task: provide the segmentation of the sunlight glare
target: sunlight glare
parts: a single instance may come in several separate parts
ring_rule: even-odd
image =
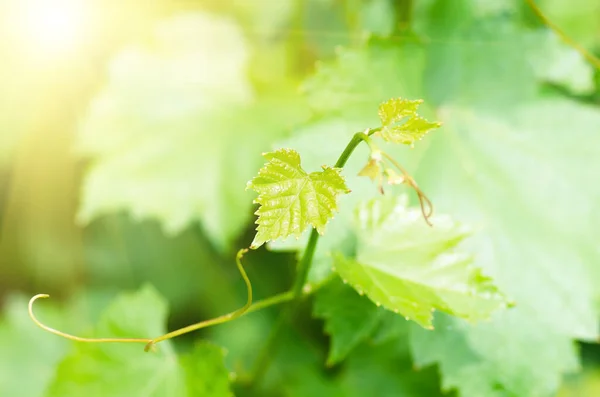
[[[88,26],[90,22],[89,1],[83,0],[20,0],[14,14],[13,23],[13,31],[20,47],[27,52],[37,55],[55,56],[78,50],[88,35]]]

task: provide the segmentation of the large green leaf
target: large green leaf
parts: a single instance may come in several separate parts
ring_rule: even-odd
[[[91,344],[85,343],[75,344],[73,351],[64,358],[58,367],[54,381],[49,390],[49,396],[77,396],[83,394],[94,396],[156,396],[185,395],[185,382],[181,374],[177,358],[169,342],[159,345],[158,352],[145,353],[142,344]],[[98,337],[131,337],[146,338],[163,334],[167,311],[166,304],[152,288],[147,287],[136,293],[123,295],[111,304],[102,317],[94,333]]]
[[[471,321],[487,319],[493,311],[506,305],[506,300],[498,291],[489,278],[484,276],[479,269],[473,266],[471,256],[454,249],[468,234],[468,229],[446,216],[437,216],[432,219],[434,227],[429,227],[422,218],[420,210],[406,207],[407,200],[406,196],[372,200],[360,206],[357,212],[357,226],[358,244],[355,260],[338,255],[336,259],[336,271],[361,293],[365,293],[371,300],[426,327],[431,328],[432,312],[437,309]]]
[[[72,351],[59,364],[53,381],[48,390],[48,396],[79,396],[83,394],[91,396],[193,396],[230,396],[227,385],[227,372],[223,365],[222,354],[218,348],[201,344],[191,353],[180,360],[173,350],[170,341],[157,344],[156,352],[144,353],[143,344],[87,343],[76,343]],[[145,338],[159,336],[165,332],[167,309],[166,303],[152,287],[145,287],[137,292],[122,294],[104,312],[93,334],[97,337],[118,337]]]
[[[248,188],[255,190],[259,195],[255,202],[261,205],[257,211],[257,233],[252,243],[252,248],[257,248],[268,241],[293,235],[298,238],[310,224],[321,234],[324,233],[326,225],[337,209],[337,195],[349,192],[344,180],[340,173],[340,169],[323,166],[321,171],[308,174],[302,169],[298,152],[288,149],[281,149],[262,155],[269,161],[248,184]]]
[[[131,46],[116,55],[110,66],[107,83],[94,100],[81,126],[77,151],[91,161],[85,177],[78,220],[85,223],[105,214],[126,211],[137,219],[157,219],[169,235],[177,233],[198,220],[216,246],[223,249],[235,238],[251,218],[251,195],[244,192],[244,185],[262,164],[256,154],[269,149],[271,141],[285,135],[287,129],[306,116],[306,108],[298,97],[290,95],[284,87],[276,93],[258,96],[247,78],[247,49],[241,30],[231,20],[204,13],[191,13],[177,15],[158,24],[154,35],[145,47]],[[214,37],[214,40],[197,40],[198,37]]]
[[[419,327],[412,327],[410,337],[412,356],[418,368],[437,363],[443,378],[442,387],[447,391],[454,389],[460,391],[460,395],[464,397],[546,396],[553,395],[560,383],[560,373],[578,370],[575,344],[564,338],[539,326],[539,333],[532,333],[529,328],[523,328],[523,324],[531,324],[519,311],[515,310],[505,316],[505,323],[492,325],[483,324],[475,327],[445,316],[437,316],[435,323],[436,330],[432,332],[425,332]]]
[[[323,357],[306,338],[296,334],[293,329],[288,329],[285,335],[285,341],[275,371],[286,374],[281,378],[286,395],[298,397],[308,396],[363,397],[361,396],[404,397],[441,397],[439,378],[433,368],[424,369],[416,368],[412,364],[408,347],[408,338],[405,333],[404,338],[373,343],[368,338],[353,349],[343,363],[334,369],[323,368]],[[403,320],[406,329],[408,324],[402,317],[389,313],[396,318]],[[383,314],[382,319],[387,318],[385,310],[379,310]],[[373,310],[378,311],[377,307],[371,304]]]
[[[402,148],[389,150],[412,174],[433,203],[436,211],[446,213],[473,225],[475,232],[464,244],[475,256],[479,265],[518,306],[498,314],[489,323],[467,326],[453,319],[450,325],[471,352],[464,359],[465,376],[479,383],[447,382],[466,396],[483,396],[503,393],[518,395],[555,388],[563,374],[576,368],[577,357],[572,345],[574,339],[594,340],[597,336],[597,303],[600,299],[594,286],[600,278],[597,228],[600,218],[594,208],[600,200],[600,186],[595,182],[600,158],[598,136],[600,117],[596,109],[569,101],[537,97],[537,80],[553,81],[575,89],[570,80],[548,78],[552,75],[539,68],[538,57],[544,60],[547,37],[511,23],[502,5],[478,8],[474,19],[470,2],[423,1],[415,4],[415,28],[432,39],[426,46],[426,57],[405,58],[391,56],[382,63],[382,51],[369,50],[350,57],[343,51],[335,64],[323,65],[311,84],[311,100],[322,100],[327,118],[298,131],[288,145],[305,151],[315,148],[311,162],[324,163],[336,155],[334,150],[312,144],[319,131],[331,131],[331,142],[372,125],[358,103],[372,105],[386,99],[378,95],[391,89],[388,97],[424,98],[425,104],[444,103],[437,114],[445,126],[413,150]],[[362,195],[367,197],[373,191],[353,178],[351,168],[358,172],[364,165],[366,153],[360,151],[349,161],[347,182],[353,193],[345,202]],[[324,235],[319,267],[331,267],[329,255],[337,246],[352,255],[351,238]],[[440,336],[437,362],[450,362],[441,366],[443,378],[453,378],[453,341]],[[348,236],[351,222],[344,211],[331,223]],[[403,72],[417,60],[428,63],[423,75],[416,67],[413,74]],[[431,339],[437,338],[439,330],[428,331],[415,328]],[[409,87],[418,88],[425,83],[427,95],[408,91]],[[515,355],[498,348],[508,344]],[[359,90],[366,79],[370,85],[368,90]],[[382,65],[390,65],[387,73]]]
[[[330,116],[341,115],[347,120],[366,122],[366,124],[359,126],[357,130],[363,130],[368,127],[377,127],[378,121],[376,110],[381,103],[394,97],[413,98],[422,98],[422,83],[420,79],[424,66],[424,47],[414,44],[397,45],[372,39],[368,47],[357,49],[340,49],[335,61],[326,63],[318,63],[315,74],[305,81],[303,89],[315,113]],[[385,84],[381,83],[385,78]]]
[[[515,309],[496,315],[491,323],[468,327],[458,323],[451,325],[453,332],[460,334],[475,357],[461,364],[469,369],[471,377],[478,373],[487,388],[497,383],[514,395],[543,395],[556,389],[562,374],[577,369],[576,351],[572,347],[572,339],[596,340],[598,333],[597,307],[598,291],[594,286],[599,281],[596,226],[599,220],[595,208],[600,199],[600,188],[593,182],[600,167],[600,142],[597,135],[600,119],[599,111],[567,100],[539,100],[508,114],[476,113],[460,108],[446,109],[442,118],[446,126],[445,133],[437,135],[419,163],[417,178],[441,210],[454,213],[478,226],[480,231],[468,242],[484,269],[517,304]],[[424,363],[423,348],[437,338],[442,349],[436,353],[438,363],[450,362],[455,352],[453,343],[436,331],[415,345],[416,360]],[[455,365],[442,366],[443,376],[452,378]],[[487,394],[463,392],[465,396],[483,396]],[[447,381],[462,390],[461,381]],[[499,351],[498,345],[507,347]]]

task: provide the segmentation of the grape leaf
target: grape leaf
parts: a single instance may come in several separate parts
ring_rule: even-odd
[[[408,338],[389,340],[384,343],[372,344],[369,340],[359,344],[334,371],[322,367],[323,358],[321,352],[290,327],[285,334],[286,343],[282,344],[282,351],[279,355],[275,371],[282,373],[281,379],[286,396],[341,396],[352,397],[373,396],[394,397],[398,396],[415,397],[436,397],[441,396],[438,377],[434,369],[415,369],[412,364],[408,347]],[[385,319],[388,312],[377,308],[371,304],[371,308],[382,313]],[[403,318],[389,312],[393,317],[401,319],[407,325]]]
[[[324,319],[325,323],[325,330],[331,337],[331,345],[326,365],[334,365],[342,360],[360,343],[368,338],[373,332],[378,324],[383,312],[376,307],[370,300],[357,294],[353,289],[336,280],[318,292],[315,298],[313,309],[314,316]]]
[[[416,22],[414,26],[416,32],[430,42],[426,47],[426,64],[421,77],[425,90],[425,95],[420,97],[427,103],[438,105],[455,102],[467,103],[471,106],[479,108],[512,106],[532,98],[537,91],[537,86],[535,76],[528,53],[539,43],[532,39],[528,31],[513,19],[505,17],[505,12],[481,14],[472,0],[456,0],[452,2],[440,0],[419,3],[415,8],[413,16]]]
[[[558,99],[541,99],[507,113],[475,112],[458,107],[447,108],[441,113],[447,133],[437,135],[420,162],[415,176],[422,187],[433,197],[437,207],[478,224],[480,230],[469,242],[483,268],[518,305],[513,310],[498,313],[491,323],[471,327],[452,325],[454,332],[461,334],[475,357],[465,362],[471,377],[477,377],[489,387],[497,383],[514,395],[545,395],[555,390],[563,374],[577,369],[577,353],[572,344],[573,339],[596,340],[598,333],[597,307],[599,271],[593,264],[598,260],[596,206],[600,199],[600,190],[594,180],[600,157],[596,125],[600,127],[600,112],[593,108]],[[441,338],[436,360],[441,363],[453,361],[454,345],[435,331],[414,349],[418,353],[437,338]],[[449,364],[442,367],[443,377],[453,377]],[[570,139],[556,139],[568,130]],[[450,382],[463,391],[462,381]],[[426,360],[416,353],[416,361]],[[499,351],[498,345],[507,346]]]
[[[379,114],[383,128],[378,133],[387,141],[404,144],[413,144],[415,141],[420,140],[431,130],[442,126],[437,122],[430,122],[424,119],[417,114],[418,106],[424,101],[420,100],[408,100],[399,98],[395,98],[382,103],[379,107]]]
[[[512,318],[509,324],[501,326],[495,325],[491,327],[486,324],[472,326],[446,316],[436,316],[434,332],[427,332],[415,326],[411,327],[410,338],[412,354],[416,367],[422,367],[437,363],[443,378],[442,386],[446,391],[457,389],[462,397],[540,396],[551,395],[559,386],[560,378],[557,374],[578,370],[575,344],[560,336],[545,330],[539,334],[533,334],[527,329],[522,327],[524,319],[517,309],[507,315]],[[475,333],[479,334],[479,343],[475,344],[471,336]],[[507,333],[512,334],[512,338],[506,338]],[[497,348],[500,341],[502,348]],[[482,344],[487,346],[482,350]]]
[[[173,394],[185,394],[185,385],[179,370],[175,354],[169,342],[161,343],[157,353],[145,353],[141,344],[93,344],[83,343],[75,344],[73,352],[65,357],[58,367],[55,379],[49,390],[49,396],[75,396],[83,394],[94,396],[110,395],[115,396],[131,396],[136,395],[159,396]],[[113,302],[102,316],[94,336],[119,337],[145,337],[161,335],[164,331],[164,323],[166,319],[166,304],[151,287],[146,287],[136,293],[122,295]]]
[[[352,219],[351,215],[355,206],[361,199],[373,197],[377,193],[372,183],[365,178],[356,177],[368,155],[367,147],[362,145],[356,148],[354,155],[350,157],[344,168],[345,179],[352,192],[339,202],[339,215],[330,221],[327,233],[320,237],[308,278],[309,283],[318,283],[322,281],[332,273],[332,259],[331,252],[335,250],[350,254],[354,251],[354,237],[351,231]],[[307,169],[317,168],[322,164],[330,163],[340,155],[340,142],[348,142],[352,138],[353,132],[356,128],[354,124],[345,119],[337,118],[330,118],[298,128],[292,137],[275,144],[280,147],[294,147],[302,153],[302,161]],[[300,257],[308,241],[308,235],[304,235],[299,239],[289,239],[285,241],[277,241],[269,242],[267,247],[271,250],[286,251],[297,251]],[[321,143],[315,146],[316,140]]]
[[[258,175],[248,183],[247,187],[256,191],[259,195],[255,202],[261,205],[255,214],[258,215],[257,224],[257,233],[252,243],[251,248],[257,248],[268,241],[293,235],[299,237],[309,224],[313,226],[320,234],[324,233],[326,224],[337,209],[337,195],[349,192],[344,180],[340,173],[340,169],[323,166],[321,171],[308,174],[301,168],[299,152],[288,149],[282,149],[263,155],[269,162],[260,170]]]
[[[420,210],[407,208],[407,196],[374,199],[361,205],[357,211],[357,223],[358,245],[356,259],[345,258],[341,255],[336,255],[336,271],[360,292],[364,292],[371,300],[416,322],[425,327],[431,328],[432,312],[436,309],[473,321],[487,319],[493,311],[506,305],[506,301],[488,277],[472,265],[472,256],[453,250],[469,233],[465,227],[445,216],[436,216],[432,221],[435,225],[432,229],[423,220]]]
[[[93,101],[79,131],[77,151],[91,162],[85,176],[78,216],[78,222],[86,224],[103,215],[126,211],[136,219],[157,219],[166,233],[173,236],[198,221],[216,246],[223,251],[240,233],[252,216],[251,195],[244,192],[243,187],[261,165],[261,161],[253,154],[268,150],[272,141],[281,138],[296,121],[307,117],[307,109],[298,96],[279,86],[277,93],[265,92],[258,95],[247,79],[248,54],[241,29],[231,20],[204,13],[183,13],[161,21],[146,46],[127,46],[111,61],[107,84]],[[218,41],[197,40],[197,37],[217,37]]]
[[[180,362],[168,340],[157,345],[157,352],[145,353],[142,344],[124,344],[80,343],[74,344],[74,350],[64,358],[59,365],[54,379],[48,390],[48,396],[79,396],[83,394],[93,396],[163,396],[167,395],[214,396],[230,396],[223,379],[224,373],[222,358],[215,349],[200,345]],[[145,287],[137,292],[122,294],[104,312],[93,335],[99,337],[145,337],[157,336],[163,333],[167,312],[166,303],[152,287]],[[201,381],[198,377],[205,377]]]
[[[334,63],[322,65],[311,82],[310,99],[324,105],[323,122],[309,127],[314,131],[331,126],[333,118],[355,111],[364,118],[344,118],[349,132],[365,128],[364,110],[357,107],[386,99],[379,96],[384,91],[390,97],[424,98],[426,104],[446,104],[437,110],[445,129],[412,150],[399,146],[388,149],[410,171],[439,211],[453,215],[476,227],[477,232],[463,244],[477,256],[478,263],[517,304],[516,308],[496,314],[491,323],[454,327],[473,353],[463,360],[468,375],[453,383],[460,393],[470,388],[512,395],[532,395],[530,391],[548,390],[559,383],[562,375],[576,368],[576,352],[572,347],[573,339],[595,340],[598,333],[597,314],[598,290],[592,286],[600,281],[599,258],[597,225],[600,219],[595,208],[600,200],[599,184],[595,183],[600,156],[597,130],[600,125],[598,110],[570,101],[537,97],[536,76],[545,78],[545,72],[534,69],[532,58],[544,55],[530,49],[544,46],[544,36],[516,24],[492,3],[484,17],[472,17],[471,1],[435,1],[415,2],[414,25],[416,31],[430,41],[415,57],[392,56],[398,49],[343,51]],[[443,340],[438,353],[447,362],[453,362],[453,341]],[[363,194],[350,176],[347,183],[355,194]],[[443,378],[451,376],[449,364],[441,367]],[[311,138],[306,130],[300,130],[307,148]],[[418,330],[434,339],[439,331]],[[340,216],[332,224],[349,223],[345,216]],[[498,347],[510,344],[514,356]],[[571,80],[561,79],[560,83],[572,87]],[[335,242],[331,241],[328,251],[335,250]],[[468,377],[480,384],[465,383]],[[383,62],[382,54],[391,54]],[[317,156],[315,161],[326,161]]]
[[[386,343],[374,346],[370,344],[364,343],[351,354],[347,360],[340,380],[346,396],[371,396],[394,397],[398,396],[417,397],[439,397],[443,395],[440,391],[439,379],[436,373],[431,369],[419,370],[413,367],[407,348],[407,339],[403,340],[393,340]]]
[[[421,46],[412,44],[392,45],[388,42],[372,39],[367,47],[359,49],[340,49],[335,61],[317,64],[315,73],[304,82],[302,87],[314,112],[329,117],[342,115],[344,119],[355,121],[352,131],[363,130],[367,127],[376,125],[378,118],[374,111],[381,103],[393,97],[422,98],[422,85],[420,77],[424,67],[424,50]]]

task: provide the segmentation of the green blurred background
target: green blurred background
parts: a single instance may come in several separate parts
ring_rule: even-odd
[[[430,144],[427,163],[421,163],[419,147],[404,157],[406,166],[421,180],[432,201],[446,212],[479,225],[483,215],[502,218],[503,253],[516,247],[509,237],[538,244],[522,266],[548,266],[548,255],[568,268],[573,254],[598,276],[597,215],[600,143],[600,73],[538,20],[524,1],[474,0],[88,0],[0,0],[0,302],[4,309],[0,324],[0,396],[41,396],[60,355],[45,351],[58,340],[51,337],[37,344],[42,332],[27,321],[24,303],[32,293],[49,293],[47,318],[72,330],[85,329],[117,293],[150,283],[169,301],[169,330],[232,310],[243,303],[246,291],[232,260],[238,248],[247,246],[254,235],[252,195],[243,188],[264,162],[259,153],[288,143],[316,164],[327,154],[331,165],[353,132],[375,124],[377,103],[394,96],[425,99],[425,113],[446,123],[443,130],[471,130],[464,154],[446,155],[448,144],[441,138]],[[278,359],[272,395],[316,395],[304,388],[336,375],[337,369],[322,369],[329,341],[307,307]],[[226,347],[231,371],[251,363],[279,311],[270,309],[229,324],[177,339],[176,348],[184,352],[194,339],[207,337]],[[592,52],[600,55],[600,2],[596,0],[538,0],[539,7],[567,34]],[[258,299],[286,290],[292,282],[295,253],[260,250],[247,256],[247,266]],[[374,368],[360,365],[368,349],[346,364],[360,373],[348,387],[367,395],[435,395],[440,381],[435,367],[413,375],[396,375],[396,383],[375,393],[359,379]],[[595,344],[581,343],[582,372],[566,377],[560,396],[600,396],[600,350]],[[568,290],[591,289],[597,303],[595,285],[581,287],[567,275],[559,292],[541,288],[535,294],[568,298]],[[532,138],[525,133],[505,134],[507,120],[541,133]],[[469,202],[462,187],[481,186],[488,198]],[[504,287],[522,276],[504,275],[492,265],[487,268]],[[511,209],[527,207],[527,221]],[[402,364],[407,372],[412,364],[405,350]]]

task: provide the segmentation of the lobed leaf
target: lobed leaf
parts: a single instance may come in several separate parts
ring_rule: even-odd
[[[436,200],[437,206],[450,209],[459,216],[472,219],[481,225],[481,231],[470,240],[484,269],[519,305],[513,310],[501,312],[490,321],[471,328],[452,320],[452,331],[462,335],[474,355],[459,365],[455,360],[456,346],[439,330],[419,338],[419,344],[414,343],[415,358],[423,362],[440,364],[443,377],[466,396],[488,397],[482,393],[466,393],[463,379],[479,377],[490,389],[499,384],[513,396],[552,395],[558,387],[564,374],[577,370],[579,357],[573,339],[596,341],[598,336],[597,302],[599,273],[598,269],[597,204],[600,197],[599,185],[593,182],[597,177],[600,144],[596,126],[600,126],[600,112],[593,107],[555,98],[539,98],[534,102],[508,112],[492,113],[457,107],[446,107],[442,120],[450,133],[437,135],[427,150],[427,160],[423,161],[415,175],[419,182]],[[424,347],[435,342],[440,346],[435,356],[425,360],[422,354]],[[453,370],[459,368],[469,373],[457,380]],[[561,139],[565,131],[569,131],[569,139]]]
[[[262,155],[269,161],[259,172],[258,176],[248,182],[247,188],[255,190],[259,195],[254,202],[261,205],[255,213],[258,217],[257,222],[257,233],[251,245],[254,249],[269,241],[294,235],[298,238],[309,224],[323,234],[327,223],[337,209],[337,198],[339,194],[349,192],[340,169],[323,166],[321,171],[308,174],[302,168],[298,152],[290,149],[282,149]]]
[[[431,327],[432,313],[435,309],[472,321],[487,319],[494,310],[506,306],[507,301],[493,284],[491,279],[483,275],[481,271],[473,265],[471,256],[454,249],[470,233],[465,227],[445,216],[432,217],[434,228],[428,226],[422,221],[420,210],[406,208],[406,196],[396,198],[374,199],[358,207],[357,216],[358,245],[356,259],[349,259],[339,254],[335,255],[336,271],[360,292],[364,293],[377,304],[401,314],[425,327]]]
[[[424,101],[420,100],[410,100],[398,98],[394,98],[382,103],[379,107],[379,116],[382,124],[382,128],[379,134],[387,141],[404,144],[413,144],[415,141],[420,140],[430,131],[441,126],[440,122],[430,122],[421,117],[417,113],[418,106]]]

